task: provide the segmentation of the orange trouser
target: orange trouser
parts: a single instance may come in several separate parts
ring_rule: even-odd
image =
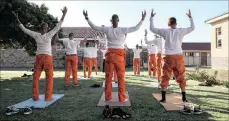
[[[140,72],[140,58],[134,58],[133,63],[134,76],[135,74],[136,76],[136,72],[139,76]]]
[[[185,69],[184,63],[184,59],[183,55],[166,55],[166,57],[164,57],[163,73],[162,80],[160,85],[162,86],[160,87],[166,88],[168,87],[171,74],[172,74],[172,71],[176,79],[176,82],[179,83],[180,88],[182,89],[186,87],[186,81],[184,77]]]
[[[114,49],[108,48],[106,55],[105,64],[105,71],[106,75],[105,86],[105,99],[107,100],[111,100],[112,98],[112,78],[114,70],[115,69],[117,73],[118,81],[118,94],[119,100],[120,102],[125,101],[126,98],[125,93],[125,82],[124,78],[125,72],[125,59],[124,61],[125,54],[125,50],[123,49]]]
[[[118,80],[116,70],[114,68],[114,76],[113,74],[114,78],[114,80],[117,84]]]
[[[162,61],[162,56],[159,52],[157,55],[157,69],[158,81],[161,81],[161,75]]]
[[[65,66],[66,69],[65,74],[65,85],[68,85],[69,84],[69,80],[72,73],[73,81],[74,85],[77,85],[78,83],[77,77],[78,67],[78,56],[74,55],[76,56],[66,56],[65,64],[66,68]]]
[[[91,58],[85,57],[84,56],[83,63],[83,68],[84,74],[84,78],[89,77],[90,77],[92,69]],[[88,68],[88,75],[87,77],[86,71]]]
[[[98,72],[98,68],[97,59],[95,58],[91,58],[92,68],[94,65],[95,69],[95,72]]]
[[[39,82],[41,73],[43,69],[43,67],[46,75],[46,86],[45,97],[45,101],[49,101],[52,100],[53,83],[53,67],[52,56],[51,56],[44,54],[38,54],[40,55],[36,55],[36,58],[34,66],[33,80],[32,84],[33,84],[32,92],[32,96],[33,100],[38,100],[39,98]]]
[[[152,74],[151,75],[152,67],[153,69],[153,76],[156,76],[156,69],[157,71],[156,64],[156,55],[154,54],[149,54],[148,57],[149,55],[148,68],[148,75],[151,76]],[[153,64],[153,67],[152,66]]]

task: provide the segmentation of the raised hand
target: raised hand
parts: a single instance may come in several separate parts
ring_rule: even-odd
[[[83,14],[86,20],[88,20],[88,15],[87,11],[83,10]]]
[[[67,7],[66,6],[62,9],[61,10],[64,15],[65,14],[67,13]]]
[[[151,13],[151,17],[154,17],[156,13],[154,13],[154,9],[152,9]]]
[[[21,23],[18,17],[18,13],[15,13],[13,10],[12,13],[15,17],[18,23],[21,24]]]
[[[185,14],[190,18],[192,18],[190,8],[188,13]]]
[[[146,12],[145,9],[142,13],[142,20],[144,20],[146,16]]]
[[[14,18],[18,18],[18,14],[13,11],[12,10],[12,14],[16,17]]]
[[[83,15],[86,17],[88,17],[88,15],[87,11],[83,10]]]

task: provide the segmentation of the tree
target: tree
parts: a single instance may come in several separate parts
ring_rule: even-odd
[[[18,26],[17,22],[16,22],[15,18],[11,12],[12,11],[13,11],[18,14],[19,18],[23,25],[27,28],[34,31],[38,31],[39,29],[39,25],[43,22],[49,23],[48,24],[51,30],[54,26],[55,26],[58,21],[59,20],[48,13],[48,8],[43,4],[39,6],[33,3],[30,3],[25,0],[2,0],[0,4],[0,47],[3,48],[25,48],[25,50],[30,56],[35,55],[36,47],[36,43],[33,38],[30,37],[22,32]]]

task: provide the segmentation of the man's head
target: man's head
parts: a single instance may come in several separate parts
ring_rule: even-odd
[[[160,36],[155,34],[154,36],[155,38],[159,38]]]
[[[169,17],[168,23],[168,27],[169,25],[172,29],[176,29],[177,23],[177,22],[175,17],[171,17],[170,19]]]
[[[69,40],[75,39],[74,38],[74,33],[70,33],[69,36]]]
[[[48,24],[46,22],[42,22],[40,26],[40,32],[43,34],[48,32]]]
[[[90,45],[89,44],[88,42],[85,44],[86,48]]]
[[[137,43],[136,48],[137,49],[139,49],[139,45]]]
[[[112,15],[111,22],[114,28],[118,27],[119,18],[117,14],[113,14],[115,15]]]

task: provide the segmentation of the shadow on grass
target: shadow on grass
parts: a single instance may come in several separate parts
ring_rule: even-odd
[[[34,110],[32,114],[27,116],[21,115],[20,114],[13,116],[5,116],[4,109],[8,106],[24,101],[31,97],[31,89],[32,81],[17,80],[1,81],[1,103],[0,114],[1,120],[86,120],[84,121],[93,120],[102,120],[102,114],[103,108],[96,107],[97,104],[105,88],[90,88],[89,86],[94,84],[98,84],[102,85],[104,78],[99,77],[91,80],[79,80],[80,87],[74,88],[70,86],[66,91],[64,88],[64,78],[54,78],[54,85],[53,94],[65,94],[65,96],[53,104],[48,107],[44,109],[38,110]],[[154,121],[163,120],[193,120],[207,120],[215,117],[207,113],[199,116],[185,115],[182,114],[178,111],[171,111],[167,112],[160,104],[159,102],[152,97],[152,92],[161,93],[157,88],[147,87],[139,85],[134,85],[134,82],[128,83],[132,79],[127,79],[126,89],[129,93],[131,103],[132,107],[124,107],[123,109],[132,114],[132,118],[129,120],[156,120]],[[43,78],[39,83],[40,94],[44,94],[45,88],[45,82]],[[135,82],[140,84],[145,82],[140,80],[140,82]],[[113,91],[117,91],[117,88],[113,88]],[[191,98],[195,95],[187,95]],[[198,100],[194,100],[193,102],[198,102]],[[6,88],[11,90],[5,90]]]

